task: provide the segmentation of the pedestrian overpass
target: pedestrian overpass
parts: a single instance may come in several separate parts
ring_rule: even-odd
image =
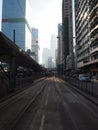
[[[9,87],[12,91],[14,89],[15,85],[16,75],[19,71],[19,68],[23,68],[21,69],[26,71],[25,72],[29,73],[29,76],[31,76],[33,72],[33,77],[34,75],[34,74],[38,74],[38,73],[40,74],[41,72],[47,70],[44,68],[29,56],[28,53],[27,53],[20,48],[12,41],[1,32],[0,33],[0,67],[1,71],[5,74],[6,77],[8,77],[9,83]],[[7,73],[4,68],[6,68],[2,65],[5,65],[5,63],[8,68]]]

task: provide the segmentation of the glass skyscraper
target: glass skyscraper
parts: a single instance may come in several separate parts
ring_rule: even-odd
[[[32,28],[32,42],[31,51],[34,53],[33,56],[34,54],[33,59],[37,62],[38,62],[38,58],[39,60],[38,55],[39,48],[38,37],[38,29],[34,28]]]
[[[15,30],[15,42],[21,49],[26,50],[31,48],[31,31],[32,33],[31,28],[31,9],[30,5],[29,0],[3,0],[2,13],[2,27],[1,29],[3,33],[13,41],[13,30]]]

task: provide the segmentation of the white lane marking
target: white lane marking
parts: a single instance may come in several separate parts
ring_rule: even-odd
[[[48,95],[45,102],[45,105],[47,105],[48,102]],[[48,94],[49,95],[49,94]]]
[[[49,96],[50,90],[50,86],[48,89],[47,99],[46,97],[45,105],[47,105]]]
[[[64,101],[64,99],[62,95],[62,93],[60,89],[58,84],[56,84],[56,86],[61,96],[61,99],[64,106],[67,111],[67,113],[68,113],[70,118],[74,125],[76,130],[78,130],[78,128],[73,118],[71,113],[70,112],[68,104]]]
[[[62,96],[61,91],[58,84],[56,84],[56,86],[60,94],[61,94]]]
[[[45,119],[45,115],[43,115],[41,120],[41,124],[39,130],[43,130],[44,123]]]

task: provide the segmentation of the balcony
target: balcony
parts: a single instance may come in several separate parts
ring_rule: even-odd
[[[80,54],[89,48],[88,44],[84,44],[86,45],[82,48],[80,48],[82,49],[77,51],[78,56]]]
[[[98,52],[98,47],[95,48],[90,51],[90,54],[97,52]]]

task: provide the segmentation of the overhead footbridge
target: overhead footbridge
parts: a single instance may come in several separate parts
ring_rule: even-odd
[[[0,33],[0,68],[3,72],[3,74],[4,72],[6,77],[7,76],[9,80],[9,88],[12,89],[15,87],[15,82],[17,73],[20,69],[20,71],[23,70],[28,73],[30,74],[32,72],[33,74],[38,73],[42,73],[40,72],[45,71],[45,68],[44,68],[29,56],[29,54],[24,51],[15,44],[16,43],[12,41],[1,32]],[[6,70],[4,69],[6,68],[9,70]],[[5,66],[6,64],[6,66],[7,67],[2,67]],[[6,71],[8,72],[7,74]]]
[[[11,58],[14,57],[15,57],[15,61],[17,66],[22,66],[27,68],[32,69],[36,72],[39,72],[43,70],[41,69],[45,69],[34,60],[24,51],[20,48],[12,41],[1,32],[0,33],[0,61],[3,62],[9,63]]]

